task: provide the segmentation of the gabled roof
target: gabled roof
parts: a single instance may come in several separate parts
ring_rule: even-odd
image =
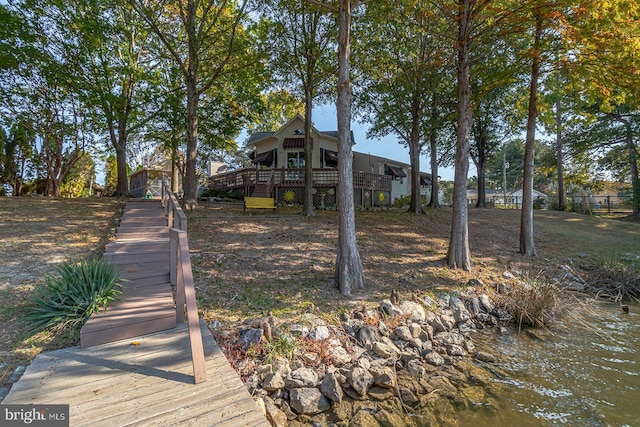
[[[268,132],[262,131],[255,132],[250,135],[248,140],[246,144],[247,146],[255,144],[257,142],[270,137],[274,137],[278,135],[282,130],[286,128],[292,123],[297,120],[304,122],[304,118],[299,114],[297,114],[276,131],[272,131]],[[335,139],[339,138],[338,137],[338,131],[321,131],[317,129],[312,124],[312,132],[315,132],[323,136]],[[350,136],[352,144],[356,144],[353,133],[352,131]]]

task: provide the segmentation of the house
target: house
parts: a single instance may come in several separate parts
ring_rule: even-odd
[[[235,192],[242,196],[274,197],[277,202],[290,201],[303,203],[305,175],[304,169],[306,162],[304,150],[304,117],[297,115],[275,132],[255,132],[249,138],[246,146],[253,149],[250,155],[253,167],[215,175],[209,177],[209,188],[213,190],[226,190]],[[353,167],[354,201],[357,206],[390,205],[396,198],[412,194],[409,180],[410,165],[385,158],[353,151]],[[312,161],[314,190],[314,203],[319,207],[335,205],[335,188],[338,183],[337,167],[338,163],[338,139],[336,131],[320,131],[312,126],[311,131],[313,150]],[[424,172],[421,176],[423,185],[421,191],[428,195],[432,177]],[[352,143],[356,144],[351,134]]]
[[[171,161],[166,161],[159,164],[139,169],[133,172],[129,176],[129,191],[132,197],[142,198],[150,194],[150,197],[157,198],[161,197],[162,181],[164,180],[168,183],[171,179]]]
[[[485,189],[485,198],[487,203],[495,206],[499,206],[517,209],[520,209],[522,205],[522,189],[505,191],[499,189],[497,190]],[[533,196],[534,204],[537,200],[539,206],[544,206],[548,198],[548,195],[534,189],[533,192]],[[478,199],[478,190],[474,189],[467,190],[467,200],[468,204],[476,204]],[[506,204],[505,201],[505,196],[506,198]]]

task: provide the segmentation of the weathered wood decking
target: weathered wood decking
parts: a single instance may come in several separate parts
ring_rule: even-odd
[[[39,354],[4,400],[2,404],[70,404],[70,426],[158,426],[177,425],[234,427],[255,426],[268,427],[269,423],[259,410],[235,371],[231,367],[206,327],[201,323],[208,381],[194,385],[186,322],[174,329],[131,339],[82,349],[75,347]]]
[[[123,292],[119,301],[112,304],[108,310],[94,314],[81,329],[80,344],[82,348],[174,328],[176,323],[173,294],[170,283],[169,272],[170,247],[169,242],[169,228],[160,201],[141,200],[128,202],[116,234],[116,241],[109,243],[106,247],[103,259],[113,262],[121,273]]]
[[[122,298],[106,311],[95,314],[81,329],[81,346],[39,354],[1,404],[70,404],[70,426],[183,425],[232,427],[269,425],[204,324],[195,320],[192,329],[201,333],[204,350],[204,365],[207,381],[194,385],[193,333],[191,339],[187,324],[181,322],[176,328],[176,312],[170,280],[170,240],[167,219],[159,201],[129,201],[117,233],[117,239],[106,247],[104,259],[115,263],[124,280]]]

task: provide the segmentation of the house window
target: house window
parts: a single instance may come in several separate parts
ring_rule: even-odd
[[[304,151],[298,152],[287,152],[287,168],[293,169],[300,168],[304,168],[305,164],[305,160]]]
[[[320,162],[322,168],[337,168],[338,164],[337,152],[332,151],[320,148]]]

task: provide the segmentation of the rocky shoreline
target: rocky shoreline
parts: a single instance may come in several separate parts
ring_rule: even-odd
[[[495,327],[510,319],[478,285],[472,280],[466,290],[453,292],[442,291],[400,302],[396,293],[373,308],[361,308],[341,314],[339,322],[328,322],[313,313],[302,314],[298,323],[282,323],[272,316],[246,321],[237,331],[224,331],[218,321],[209,325],[225,353],[243,379],[248,389],[273,426],[327,425],[346,426],[394,426],[440,424],[455,420],[455,408],[486,404],[488,398],[482,387],[493,376],[491,365],[495,359],[492,354],[476,350],[472,337],[475,331]],[[497,292],[504,291],[504,285],[498,285]]]

